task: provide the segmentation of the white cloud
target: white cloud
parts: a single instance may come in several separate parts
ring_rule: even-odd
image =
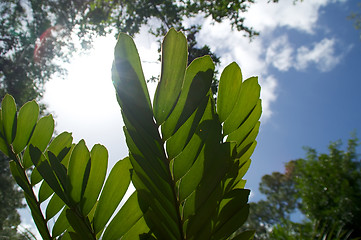
[[[300,33],[319,39],[319,34],[326,31],[320,31],[321,27],[318,23],[318,19],[322,13],[322,8],[329,4],[343,1],[345,0],[316,0],[299,2],[295,4],[291,1],[281,1],[277,4],[271,3],[267,3],[269,0],[260,0],[251,6],[245,17],[247,26],[253,26],[255,30],[261,32],[260,36],[251,41],[243,36],[243,33],[231,30],[230,21],[225,21],[212,24],[211,19],[197,19],[195,23],[203,25],[198,37],[198,44],[201,45],[207,44],[218,56],[221,56],[221,63],[220,70],[233,61],[237,62],[240,66],[245,79],[253,75],[260,76],[260,81],[262,86],[263,112],[263,119],[266,120],[272,115],[272,104],[277,98],[277,93],[276,89],[278,84],[277,78],[269,73],[270,67],[273,67],[280,71],[284,72],[292,69],[305,70],[313,64],[321,72],[329,71],[339,63],[344,53],[336,52],[337,41],[333,38],[325,38],[319,42],[309,43],[302,45],[296,42],[291,42],[287,32],[282,31],[282,34],[277,36],[280,27],[296,30]]]
[[[262,85],[262,92],[261,94],[263,110],[263,120],[267,120],[272,114],[271,103],[275,101],[277,97],[276,91],[277,81],[275,77],[268,76],[268,63],[266,62],[264,57],[265,53],[265,48],[263,38],[257,38],[250,42],[248,38],[243,37],[242,33],[235,31],[231,31],[229,22],[222,22],[224,23],[211,24],[211,21],[208,19],[203,22],[203,27],[199,35],[199,45],[208,44],[211,48],[211,50],[221,57],[221,61],[220,72],[229,64],[234,61],[238,63],[242,70],[243,79],[246,79],[252,76],[259,76],[261,87]]]
[[[276,4],[272,3],[268,3],[268,0],[261,0],[252,5],[245,16],[245,21],[247,25],[252,26],[258,31],[261,31],[262,33],[271,32],[278,27],[285,27],[305,32],[310,34],[315,32],[314,31],[317,27],[317,22],[320,12],[320,8],[336,0],[317,0],[298,2],[295,5],[292,0],[284,1],[280,1]]]
[[[290,44],[286,35],[284,35],[274,40],[267,49],[266,52],[266,60],[267,64],[273,65],[276,68],[281,71],[287,71],[292,65],[293,60],[293,56],[292,55],[294,51]]]
[[[260,83],[262,87],[261,89],[262,109],[263,113],[262,114],[262,120],[266,120],[270,118],[272,114],[271,105],[272,102],[276,101],[277,97],[277,87],[278,83],[276,78],[273,76],[269,76],[264,78],[260,78]]]
[[[225,21],[221,23],[211,24],[211,20],[207,19],[202,23],[203,27],[198,37],[198,44],[202,45],[206,44],[210,46],[212,51],[221,57],[220,73],[229,64],[232,62],[238,63],[242,71],[243,78],[246,79],[252,76],[260,76],[260,83],[262,87],[262,93],[261,93],[263,112],[263,120],[267,120],[272,114],[271,103],[275,101],[277,97],[276,91],[277,81],[275,77],[268,76],[268,65],[264,58],[265,52],[264,42],[261,38],[257,38],[250,42],[250,39],[244,37],[242,33],[235,31],[231,31],[229,22]]]
[[[306,48],[308,47],[303,46],[297,49],[297,54],[295,66],[296,70],[304,70],[311,64],[315,64],[318,69],[323,72],[331,70],[334,67],[340,62],[342,55],[336,55],[335,50],[335,39],[330,39],[326,38],[321,41],[317,43],[313,44],[313,49]]]
[[[292,68],[301,71],[305,70],[311,66],[315,66],[319,71],[324,72],[332,70],[340,61],[342,58],[343,54],[336,53],[336,49],[335,51],[337,41],[333,38],[331,39],[325,38],[318,42],[314,42],[308,46],[304,45],[299,47],[296,49],[292,48],[287,36],[284,35],[280,37],[275,39],[268,47],[266,51],[266,62],[268,66],[272,66],[281,71],[286,71]]]

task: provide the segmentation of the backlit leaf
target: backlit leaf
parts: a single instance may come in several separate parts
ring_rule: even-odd
[[[97,200],[105,179],[106,175],[108,159],[108,154],[107,150],[103,145],[97,144],[92,148],[91,153],[91,166],[89,176],[81,204],[82,208],[82,213],[86,216],[90,211],[93,207]]]
[[[13,141],[14,136],[15,138],[16,124],[16,106],[14,98],[10,95],[6,94],[2,101],[1,105],[2,111],[2,120],[4,132],[4,137],[8,144],[11,144]]]
[[[66,217],[66,211],[68,208],[69,207],[65,207],[60,214],[57,219],[52,229],[52,235],[55,237],[60,235],[65,231],[67,230],[70,225]]]
[[[241,85],[239,96],[232,110],[227,119],[225,119],[223,128],[224,130],[224,135],[228,135],[230,133],[234,131],[245,121],[247,117],[254,108],[259,100],[260,94],[260,87],[258,83],[258,80],[255,76],[244,81]]]
[[[162,56],[161,61],[162,67],[160,79],[155,95],[154,100],[153,109],[154,107],[154,115],[158,125],[162,124],[166,120],[173,109],[178,99],[183,84],[188,55],[187,52],[187,41],[185,37],[181,32],[177,32],[173,27],[167,34],[163,40],[162,49]]]
[[[51,218],[52,218],[63,208],[65,204],[58,196],[59,195],[54,194],[47,205],[46,212],[46,218],[48,222]]]
[[[32,132],[35,126],[38,119],[39,110],[39,106],[38,105],[35,101],[30,101],[32,102],[28,102],[20,108],[17,120],[17,126],[16,135],[13,144],[14,152],[17,154],[23,150],[26,146],[30,139],[31,135]]]
[[[94,239],[90,230],[86,224],[80,217],[80,216],[74,213],[71,209],[67,209],[66,212],[66,217],[68,221],[77,234],[74,235],[78,236],[75,238],[77,239],[85,240]]]
[[[40,119],[36,125],[33,133],[28,145],[32,145],[37,148],[42,152],[45,150],[49,143],[51,139],[54,129],[54,122],[53,117],[50,115]],[[32,166],[32,162],[30,158],[29,149],[30,148],[27,148],[24,153],[23,162],[24,168],[28,168]]]
[[[218,111],[220,121],[223,122],[228,118],[234,107],[239,97],[239,94],[242,82],[242,75],[241,70],[237,64],[233,62],[226,67],[223,71],[221,75],[219,84],[217,102],[217,113]]]
[[[112,169],[106,181],[99,200],[97,206],[94,216],[93,223],[95,234],[101,231],[109,220],[115,210],[119,204],[127,190],[130,183],[131,173],[130,174],[131,166],[128,158],[126,158],[117,162]]]
[[[46,181],[43,181],[41,184],[39,191],[39,195],[38,193],[39,198],[39,202],[41,203],[43,202],[51,196],[54,192],[47,183]]]
[[[143,217],[143,213],[140,208],[138,201],[137,192],[134,192],[129,198],[124,205],[116,215],[110,223],[104,233],[103,239],[120,239],[123,237],[126,239],[133,239],[141,234],[148,232],[149,228],[145,222]]]
[[[167,140],[171,136],[182,126],[199,106],[209,90],[211,85],[214,68],[214,64],[209,56],[204,56],[206,57],[199,58],[193,61],[187,69],[183,86],[178,100],[176,104],[174,109],[169,117],[162,126],[162,130],[163,140]],[[172,92],[168,91],[169,95]]]
[[[81,140],[74,148],[71,154],[69,163],[68,168],[68,177],[69,177],[67,189],[70,191],[70,196],[72,200],[76,203],[79,203],[81,199],[82,195],[83,180],[87,164],[90,159],[90,154],[88,149],[85,144],[85,140]]]

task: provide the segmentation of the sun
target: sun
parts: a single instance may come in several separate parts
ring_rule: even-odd
[[[94,42],[93,48],[88,54],[75,56],[67,68],[69,74],[63,79],[57,78],[49,81],[46,85],[43,101],[47,106],[47,110],[55,116],[56,128],[57,132],[67,131],[72,132],[75,142],[84,139],[89,147],[97,143],[103,144],[109,149],[110,159],[113,155],[118,161],[120,156],[126,156],[128,152],[125,146],[123,131],[123,123],[120,110],[111,78],[111,69],[114,56],[114,48],[116,44],[116,39],[112,36],[98,37]],[[145,79],[149,79],[152,76],[158,76],[160,72],[158,45],[156,41],[141,34],[135,39],[137,45],[143,68]],[[149,84],[149,92],[152,100],[155,90],[155,84]]]

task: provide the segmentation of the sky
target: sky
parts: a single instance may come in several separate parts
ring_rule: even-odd
[[[306,0],[295,4],[289,0],[282,0],[276,4],[263,0],[257,0],[245,15],[247,25],[253,27],[262,34],[251,41],[240,32],[232,31],[229,22],[211,24],[211,20],[200,17],[190,20],[202,23],[203,27],[198,36],[199,45],[207,44],[221,59],[220,72],[229,64],[234,61],[240,65],[244,79],[253,76],[258,76],[262,89],[261,95],[263,106],[260,132],[257,138],[258,145],[252,157],[252,164],[245,178],[252,193],[251,201],[256,201],[263,197],[258,190],[258,185],[263,175],[278,171],[284,171],[284,164],[291,160],[306,157],[303,147],[309,146],[321,153],[327,152],[327,147],[331,141],[342,140],[345,144],[355,130],[360,138],[361,124],[361,45],[360,32],[354,29],[352,21],[347,19],[353,10],[357,10],[357,0]],[[123,124],[111,80],[111,66],[115,41],[112,37],[97,38],[91,54],[75,57],[68,67],[69,74],[66,79],[55,78],[47,83],[43,101],[48,105],[48,109],[55,117],[57,132],[68,131],[73,133],[74,141],[85,140],[89,149],[98,142],[106,146],[109,152],[110,168],[117,161],[127,156],[128,152],[122,130]],[[156,39],[147,33],[147,29],[143,27],[141,33],[135,37],[146,78],[160,74]],[[149,86],[151,97],[154,93],[155,84]],[[29,223],[29,219],[23,217],[23,221]]]

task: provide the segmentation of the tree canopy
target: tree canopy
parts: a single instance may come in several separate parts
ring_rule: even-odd
[[[1,35],[0,42],[0,98],[6,93],[12,94],[20,105],[31,99],[41,96],[43,84],[55,73],[61,75],[65,73],[61,63],[70,59],[74,51],[80,49],[87,49],[91,46],[92,40],[95,36],[102,36],[113,33],[116,37],[120,31],[132,35],[138,32],[143,24],[152,26],[150,31],[157,36],[163,36],[170,27],[174,27],[185,32],[196,33],[200,27],[195,25],[188,27],[184,27],[184,20],[199,15],[211,18],[215,23],[228,19],[234,29],[244,32],[246,36],[252,37],[258,34],[253,28],[245,25],[242,13],[247,10],[252,0],[240,1],[205,1],[201,0],[195,1],[159,1],[155,0],[149,1],[142,0],[132,1],[119,0],[115,1],[105,1],[91,0],[87,1],[71,0],[54,1],[50,0],[39,1],[35,0],[0,0],[0,31]],[[204,50],[199,53],[204,55]]]
[[[5,239],[5,237],[13,237],[17,235],[17,227],[20,223],[20,217],[16,210],[18,208],[23,207],[22,200],[22,193],[16,184],[15,186],[8,166],[9,164],[9,159],[4,154],[0,153],[0,207],[0,239]]]
[[[256,229],[255,239],[309,239],[320,238],[326,235],[332,235],[338,239],[361,237],[361,230],[360,226],[361,218],[361,163],[356,149],[359,144],[356,137],[349,139],[346,149],[342,151],[342,143],[338,141],[330,144],[328,153],[319,154],[314,148],[306,148],[306,158],[287,162],[285,173],[275,172],[270,175],[265,175],[260,184],[260,192],[264,194],[267,199],[251,204],[251,211],[248,226]],[[304,220],[300,222],[292,221],[291,214],[304,215]]]

